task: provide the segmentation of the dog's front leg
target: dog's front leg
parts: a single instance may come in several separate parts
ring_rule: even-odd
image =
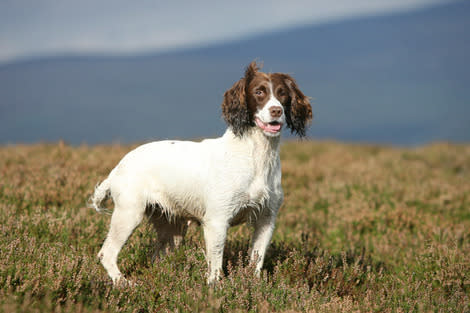
[[[206,245],[206,258],[208,266],[208,276],[207,280],[208,284],[213,284],[220,279],[222,272],[223,252],[226,239],[227,235],[227,230],[229,225],[228,222],[222,219],[218,220],[214,218],[213,220],[205,221],[203,225],[205,243]]]
[[[255,264],[256,275],[259,276],[262,268],[265,256],[266,251],[271,239],[275,226],[275,221],[277,213],[277,208],[275,211],[267,210],[267,212],[263,212],[259,217],[255,223],[255,228],[252,240],[252,246],[250,258],[250,261]]]

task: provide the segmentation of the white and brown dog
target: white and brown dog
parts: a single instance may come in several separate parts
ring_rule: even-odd
[[[223,116],[229,127],[222,137],[199,142],[181,141],[159,141],[140,146],[126,155],[103,182],[97,186],[91,199],[92,207],[101,212],[100,204],[107,196],[111,196],[115,204],[108,235],[98,255],[114,283],[125,281],[117,265],[118,254],[128,238],[146,214],[154,225],[159,241],[157,254],[180,244],[186,232],[188,221],[197,220],[203,227],[208,267],[208,282],[213,283],[221,276],[223,253],[228,227],[249,221],[254,227],[251,254],[258,275],[262,267],[267,247],[271,239],[278,211],[283,201],[283,193],[281,185],[280,144],[280,133],[284,124],[300,137],[305,136],[306,127],[312,118],[312,111],[308,98],[300,91],[292,76],[280,73],[262,73],[253,61],[247,68],[244,76],[225,93],[222,105]]]

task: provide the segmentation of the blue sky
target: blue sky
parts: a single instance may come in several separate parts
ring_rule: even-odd
[[[220,135],[225,127],[220,115],[220,105],[223,93],[243,74],[243,67],[255,58],[265,63],[264,71],[289,72],[296,78],[305,94],[313,97],[315,120],[308,134],[313,138],[333,138],[339,140],[413,145],[442,140],[469,142],[469,67],[470,43],[469,39],[470,1],[383,0],[284,2],[259,0],[251,4],[244,0],[225,4],[213,1],[157,3],[144,0],[133,1],[47,0],[34,1],[0,0],[0,143],[8,143],[64,140],[71,143],[130,142],[172,138],[193,139]],[[186,110],[190,113],[195,104],[200,108],[191,114],[177,115]]]
[[[5,63],[22,58],[66,54],[105,54],[112,55],[154,52],[208,44],[223,40],[227,41],[269,31],[306,24],[325,23],[358,16],[381,14],[417,9],[440,3],[451,2],[451,0],[327,0],[263,0],[217,1],[213,0],[193,1],[174,1],[84,0],[1,0],[0,5],[0,63]]]

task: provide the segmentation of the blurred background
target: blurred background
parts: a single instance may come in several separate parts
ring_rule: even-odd
[[[263,62],[265,72],[287,72],[294,76],[304,93],[311,97],[315,116],[308,138],[413,146],[437,141],[470,142],[470,1],[432,0],[281,1],[275,0],[205,1],[51,0],[33,1],[0,1],[0,144],[64,141],[71,144],[124,143],[172,138],[189,139],[220,136],[225,129],[220,107],[224,91],[242,76],[246,65],[255,59]]]

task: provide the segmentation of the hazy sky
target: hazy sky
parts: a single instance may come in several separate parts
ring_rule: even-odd
[[[189,1],[185,0],[163,1],[138,0],[134,1],[123,0],[0,0],[0,62],[7,62],[19,58],[68,53],[88,53],[121,54],[151,51],[159,51],[188,46],[201,45],[220,40],[229,40],[284,27],[310,23],[319,23],[357,16],[415,9],[452,0],[309,0],[256,0],[223,1],[215,0]]]

